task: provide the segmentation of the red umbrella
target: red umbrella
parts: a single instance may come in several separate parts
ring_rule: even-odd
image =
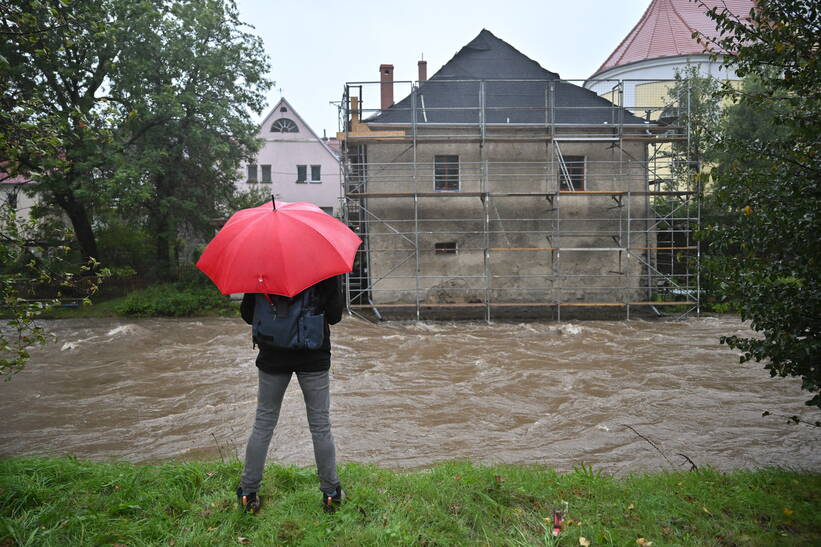
[[[317,282],[333,276],[351,271],[356,251],[362,240],[344,224],[311,203],[274,201],[254,208],[240,210],[234,214],[206,247],[196,266],[214,282],[223,294],[240,293],[269,293],[291,297]]]

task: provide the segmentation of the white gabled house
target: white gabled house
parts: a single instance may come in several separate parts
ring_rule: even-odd
[[[305,201],[313,203],[332,215],[339,215],[341,190],[339,160],[336,150],[336,139],[320,138],[300,116],[286,99],[282,98],[262,121],[258,135],[264,142],[257,155],[256,163],[244,165],[237,184],[239,189],[267,189],[279,200],[290,202]]]

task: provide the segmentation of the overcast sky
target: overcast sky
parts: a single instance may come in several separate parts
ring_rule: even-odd
[[[345,82],[379,80],[379,64],[394,64],[396,80],[417,80],[417,60],[425,56],[430,77],[466,44],[485,28],[546,68],[566,79],[588,78],[604,61],[639,20],[651,0],[471,0],[407,0],[402,2],[358,0],[348,2],[309,0],[237,0],[242,20],[252,25],[255,33],[262,38],[271,61],[271,77],[277,83],[268,95],[269,110],[283,95],[320,137],[325,129],[330,137],[338,131],[337,110],[330,102],[340,100]],[[396,101],[407,94],[397,88]]]

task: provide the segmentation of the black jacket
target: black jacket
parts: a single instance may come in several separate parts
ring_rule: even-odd
[[[325,331],[323,345],[315,350],[294,350],[275,348],[262,343],[258,343],[259,351],[256,361],[257,368],[269,373],[286,373],[300,371],[314,371],[327,370],[330,366],[330,332],[329,325],[338,323],[341,319],[344,306],[344,300],[341,289],[341,276],[336,276],[317,283],[319,302],[319,310],[325,312]],[[240,309],[243,320],[250,325],[253,321],[255,302],[255,293],[246,293],[243,298]]]

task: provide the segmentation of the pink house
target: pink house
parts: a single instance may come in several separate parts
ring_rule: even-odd
[[[313,203],[330,214],[338,215],[340,207],[341,185],[337,143],[319,137],[298,114],[286,99],[282,98],[263,120],[257,137],[263,140],[263,145],[257,155],[256,163],[245,165],[238,184],[239,189],[263,188],[280,200],[289,202],[304,201]]]
[[[9,204],[16,212],[18,218],[28,219],[31,208],[35,205],[36,200],[25,193],[24,187],[35,183],[24,176],[9,176],[6,172],[0,171],[0,199],[5,204]]]

